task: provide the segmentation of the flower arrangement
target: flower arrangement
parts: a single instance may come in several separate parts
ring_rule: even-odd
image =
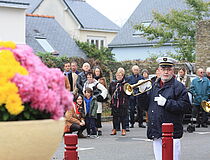
[[[58,119],[63,116],[65,110],[71,106],[72,102],[72,95],[65,88],[65,82],[64,77],[62,73],[59,69],[53,68],[49,68],[43,64],[41,60],[35,55],[30,47],[26,45],[17,45],[13,42],[6,42],[0,41],[0,121],[22,120],[41,119],[45,119],[49,118]]]

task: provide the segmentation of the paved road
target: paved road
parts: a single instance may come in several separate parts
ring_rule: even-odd
[[[152,146],[152,142],[146,138],[146,129],[136,127],[131,129],[129,133],[125,137],[121,136],[120,132],[115,136],[109,135],[111,131],[112,127],[112,122],[103,122],[103,136],[97,139],[92,139],[88,138],[84,139],[79,139],[78,149],[79,155],[80,160],[154,160]],[[196,132],[190,133],[185,132],[183,137],[181,141],[182,145],[182,160],[210,160],[210,125],[209,128],[202,128],[196,129]],[[64,145],[62,141],[52,159],[55,160],[63,160]]]

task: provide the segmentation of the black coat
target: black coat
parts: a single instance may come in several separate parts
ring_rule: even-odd
[[[189,111],[191,108],[190,102],[188,96],[187,91],[184,85],[176,80],[176,79],[172,78],[168,83],[167,81],[161,89],[160,84],[160,78],[158,81],[153,84],[153,87],[148,95],[147,103],[148,115],[148,126],[147,135],[149,139],[159,138],[162,137],[162,123],[173,123],[174,127],[174,131],[173,136],[175,138],[181,138],[183,134],[183,125],[182,127],[183,115],[184,113]],[[165,106],[158,106],[157,102],[153,100],[155,99],[154,98],[159,96],[159,94],[160,94],[167,99]]]
[[[78,75],[78,76],[77,80],[76,85],[78,89],[79,94],[84,94],[82,93],[84,84],[85,83],[87,79],[86,74],[86,72],[82,71],[84,72],[80,72]]]
[[[115,80],[111,82],[109,88],[109,94],[110,94],[112,98],[111,99],[111,103],[110,105],[112,109],[112,115],[115,116],[126,116],[128,113],[128,95],[124,92],[123,88],[125,83],[127,83],[124,80],[119,82]]]

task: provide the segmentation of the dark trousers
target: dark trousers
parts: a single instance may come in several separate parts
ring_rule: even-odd
[[[207,112],[205,112],[201,106],[193,106],[193,117],[196,117],[197,124],[207,124],[208,121]]]
[[[142,106],[141,105],[137,105],[137,120],[139,123],[140,126],[143,122],[143,115],[144,111]]]
[[[96,128],[102,128],[101,119],[101,113],[97,113],[96,126]]]
[[[126,117],[126,129],[129,129],[129,110],[128,108],[128,113]]]
[[[120,122],[122,125],[122,129],[126,129],[126,119],[127,115],[123,116],[113,116],[113,129],[120,130]]]
[[[96,125],[96,119],[88,116],[86,116],[85,122],[86,120],[87,134],[90,135],[96,135],[97,134]]]
[[[130,99],[129,102],[129,109],[130,123],[131,124],[133,125],[135,122],[135,116],[136,108],[137,102],[136,104],[136,99]]]
[[[73,123],[70,128],[70,133],[77,131],[78,131],[78,134],[81,134],[84,130],[86,127],[87,126],[80,126],[79,124]]]

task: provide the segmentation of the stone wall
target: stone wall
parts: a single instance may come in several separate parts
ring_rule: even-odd
[[[199,22],[197,26],[196,41],[196,66],[197,70],[199,68],[207,69],[205,68],[210,67],[210,20],[206,21],[203,21]]]

